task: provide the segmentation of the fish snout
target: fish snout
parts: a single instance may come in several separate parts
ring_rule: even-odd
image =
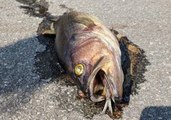
[[[71,75],[74,81],[77,86],[79,93],[81,90],[81,94],[87,95],[88,93],[88,91],[87,86],[88,88],[87,83],[87,77],[85,76],[78,76],[74,73]]]

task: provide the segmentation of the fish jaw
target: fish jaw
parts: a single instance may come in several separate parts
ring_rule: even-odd
[[[114,73],[112,72],[110,72],[111,67],[113,63],[113,62],[106,58],[103,58],[98,64],[89,77],[88,82],[88,84],[90,99],[95,102],[99,102],[105,100],[106,98],[106,92],[107,94],[106,88],[109,92],[111,97],[112,96],[117,97],[122,97],[122,86],[123,80],[114,80],[118,78],[112,74]],[[119,83],[119,87],[118,85]],[[122,76],[122,73],[121,74]]]
[[[111,72],[111,67],[112,65],[113,67],[113,62],[110,60],[106,58],[103,58],[96,67],[93,71],[88,80],[89,92],[90,99],[94,102],[106,101],[103,109],[102,114],[104,114],[108,108],[111,113],[112,114],[113,114],[112,101],[115,105],[115,98],[122,98],[122,87],[123,81],[122,79],[118,80],[115,80],[119,77],[114,76],[113,72]],[[120,74],[122,77],[122,70]],[[112,69],[117,70],[113,68],[112,68]],[[122,78],[121,76],[120,78]]]

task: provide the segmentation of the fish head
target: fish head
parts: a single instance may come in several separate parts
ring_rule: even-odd
[[[91,100],[95,102],[99,102],[105,100],[107,96],[106,93],[107,90],[111,94],[107,95],[109,96],[121,99],[122,97],[122,92],[123,76],[122,69],[120,72],[118,69],[114,68],[115,66],[112,60],[107,59],[109,58],[102,57],[93,65],[88,65],[83,63],[79,63],[75,65],[74,70],[74,80],[75,80],[77,84],[79,89],[91,99]]]

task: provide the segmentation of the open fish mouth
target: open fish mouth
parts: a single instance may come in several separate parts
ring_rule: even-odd
[[[90,99],[94,102],[98,102],[103,101],[105,100],[105,104],[102,112],[103,115],[106,111],[108,107],[111,114],[113,114],[112,102],[115,103],[115,97],[119,96],[118,95],[116,91],[117,91],[116,88],[116,84],[112,82],[111,78],[109,78],[111,77],[107,75],[103,69],[103,65],[104,66],[106,62],[109,62],[106,59],[102,58],[95,67],[93,71],[89,77],[88,82]]]
[[[95,78],[91,80],[90,83],[89,89],[90,91],[90,99],[94,102],[99,102],[105,100],[105,88],[106,90],[105,85],[105,81],[104,77],[105,73],[104,71],[100,69],[94,77]]]
[[[111,92],[111,86],[109,80],[106,75],[104,71],[101,69],[100,68],[94,78],[94,79],[91,80],[89,88],[90,92],[90,98],[93,102],[97,102],[104,101],[105,99],[105,104],[102,112],[101,113],[101,114],[105,114],[105,113],[107,110],[108,107],[111,114],[113,114],[112,102],[115,103],[115,99]]]
[[[106,84],[108,80],[107,80],[106,76],[107,76],[104,70],[102,69],[106,62],[107,62],[109,61],[105,58],[103,57],[100,59],[99,60],[95,66],[93,71],[89,77],[88,80],[88,86],[90,98],[93,102],[98,102],[102,101],[106,99],[106,91],[107,90],[106,86],[107,88]]]

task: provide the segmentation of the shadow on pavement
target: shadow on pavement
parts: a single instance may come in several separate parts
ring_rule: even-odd
[[[34,68],[35,66],[35,73],[37,73],[40,77],[41,79],[46,81],[47,79],[52,78],[52,79],[57,77],[62,74],[65,73],[64,69],[61,67],[58,61],[57,55],[55,50],[54,45],[55,36],[52,35],[48,36],[41,36],[41,35],[37,37],[38,40],[40,44],[44,45],[45,47],[46,45],[46,49],[42,52],[43,51],[39,52],[36,52],[35,61]],[[51,81],[50,79],[49,81]]]
[[[54,36],[39,36],[31,38],[20,40],[16,43],[11,45],[0,48],[0,93],[0,114],[6,112],[10,113],[14,113],[21,108],[20,107],[29,102],[32,98],[32,96],[36,90],[40,89],[44,85],[50,82],[52,82],[59,76],[64,73],[64,71],[58,62],[57,56],[54,47]],[[131,53],[124,45],[120,43],[123,54],[122,63],[123,61],[123,67],[129,68],[125,74],[127,74],[124,84],[124,90],[125,94],[124,98],[126,102],[129,102],[129,98],[132,91],[132,86],[137,85],[145,80],[143,75],[146,70],[146,67],[149,63],[143,51],[137,56]],[[79,107],[73,106],[73,107],[81,109],[83,111],[84,115],[90,118],[95,114],[100,113],[102,110],[103,104],[99,103],[100,104],[95,104],[88,100],[84,101]],[[135,76],[130,76],[130,63],[129,61],[127,66],[124,62],[124,56],[127,56],[126,61],[129,53],[129,59],[132,60],[133,56],[137,58],[138,62],[136,62],[136,66],[139,66],[135,70]],[[63,108],[68,108],[68,104],[72,104],[69,102],[62,103],[68,99],[68,97],[62,97],[64,95],[66,95],[61,93],[61,99],[65,99],[62,101],[58,100],[60,96],[56,96],[56,100],[60,101]],[[71,101],[75,101],[75,98],[71,98]],[[66,81],[63,85],[67,85]],[[74,84],[68,83],[70,86]],[[121,111],[122,113],[122,108]]]
[[[37,37],[21,40],[13,45],[10,45],[0,49],[0,57],[3,58],[0,62],[0,71],[2,71],[0,74],[0,95],[2,99],[0,102],[0,113],[9,111],[13,112],[17,110],[22,105],[29,102],[34,91],[40,88],[42,85],[52,81],[57,77],[65,72],[59,64],[56,53],[54,49],[54,37],[39,36]],[[145,81],[144,74],[146,71],[146,66],[150,64],[146,57],[144,50],[140,48],[129,40],[124,36],[119,40],[122,53],[121,60],[122,58],[122,66],[125,76],[123,88],[124,95],[123,96],[123,103],[129,104],[131,94],[137,93],[138,85],[139,84]],[[30,1],[28,0],[16,0],[25,5],[19,7],[25,9],[25,14],[28,14],[32,16],[43,17],[50,14],[48,12],[48,5],[46,6],[45,2],[39,2],[37,4],[35,0]],[[104,104],[99,104],[95,105],[87,101],[87,105],[83,109],[85,116],[90,115],[91,118],[95,114],[100,112]],[[117,107],[116,106],[116,111],[120,111],[115,115],[121,117],[122,113],[122,105]],[[39,46],[46,47],[43,51]],[[65,105],[65,103],[61,105]]]
[[[16,43],[11,45],[0,48],[0,101],[0,113],[9,112],[15,112],[21,106],[29,102],[34,91],[41,88],[41,86],[47,83],[48,81],[53,79],[60,75],[62,71],[61,67],[59,65],[56,60],[55,55],[51,50],[47,49],[48,47],[49,46],[40,45],[39,40],[43,38],[37,37],[36,37],[20,40]]]
[[[141,115],[140,120],[171,120],[171,106],[149,106],[151,107],[147,107],[142,111]]]

